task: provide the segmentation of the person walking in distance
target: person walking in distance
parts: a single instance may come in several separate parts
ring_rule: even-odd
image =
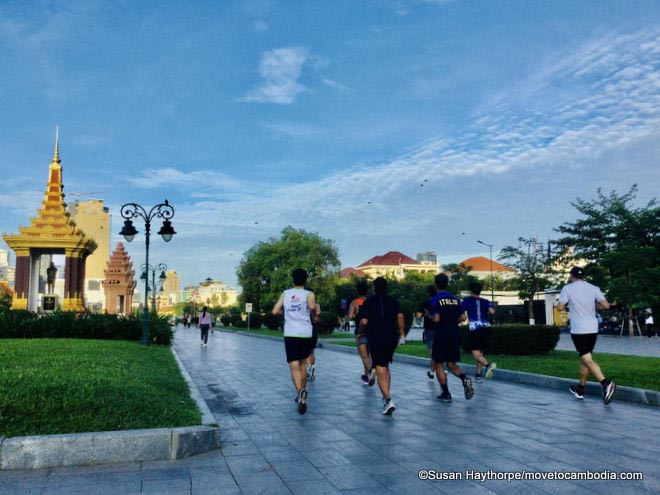
[[[362,329],[366,330],[372,365],[375,366],[378,383],[383,399],[383,415],[391,415],[396,408],[390,394],[391,376],[389,365],[392,361],[394,352],[398,344],[405,344],[405,328],[404,317],[397,300],[387,295],[387,282],[385,278],[377,277],[373,283],[375,295],[367,299],[363,304],[363,311],[360,323]]]
[[[435,296],[436,292],[434,284],[427,286],[428,297],[420,306],[416,315],[417,318],[423,318],[423,340],[426,345],[431,357],[430,362],[430,368],[427,372],[427,377],[431,380],[435,380],[436,364],[432,357],[432,351],[433,341],[435,337],[435,325],[432,316],[430,306],[431,299]]]
[[[432,357],[436,363],[436,375],[442,390],[441,394],[437,398],[444,402],[452,402],[452,397],[449,391],[447,381],[447,374],[444,370],[442,363],[446,362],[450,371],[462,381],[466,400],[473,399],[474,392],[471,379],[467,376],[457,363],[460,359],[460,352],[461,338],[459,328],[459,322],[464,321],[466,317],[457,298],[447,291],[449,277],[442,273],[435,276],[435,287],[437,292],[431,301],[431,308],[436,329],[436,333],[432,350]]]
[[[467,317],[469,325],[469,346],[473,357],[476,363],[476,380],[478,383],[482,381],[482,370],[485,369],[485,378],[490,379],[497,366],[496,363],[489,363],[485,356],[491,333],[491,327],[488,317],[495,313],[492,302],[480,296],[482,288],[482,284],[477,281],[472,281],[468,284],[471,295],[463,299],[461,303],[461,307]]]
[[[375,382],[376,371],[372,364],[369,349],[367,336],[364,330],[360,328],[361,314],[361,310],[367,298],[368,286],[366,282],[362,281],[357,284],[356,288],[359,296],[351,302],[349,307],[348,318],[355,322],[355,335],[357,348],[364,368],[364,372],[361,376],[361,382],[365,385],[373,386]]]
[[[571,338],[580,357],[579,382],[577,386],[570,386],[569,390],[578,399],[584,399],[585,386],[590,374],[594,376],[602,385],[602,399],[604,404],[610,404],[616,389],[616,384],[605,377],[600,367],[593,359],[592,353],[596,343],[598,331],[598,323],[595,312],[599,309],[605,310],[609,309],[609,304],[599,287],[585,281],[582,267],[576,266],[570,269],[568,284],[563,287],[560,293],[557,309],[561,312],[568,307]]]
[[[307,410],[307,392],[306,388],[307,380],[307,359],[312,351],[314,343],[311,315],[317,308],[314,293],[304,288],[308,275],[304,269],[299,268],[292,271],[292,276],[294,287],[283,292],[272,309],[274,315],[284,312],[284,342],[287,362],[290,368],[291,378],[297,393],[296,400],[299,414],[304,414]]]
[[[206,306],[203,306],[202,312],[199,316],[198,325],[200,329],[201,342],[201,346],[206,348],[208,340],[209,329],[211,325],[211,315],[208,311]]]

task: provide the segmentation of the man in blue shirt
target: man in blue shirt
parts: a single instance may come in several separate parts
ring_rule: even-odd
[[[452,402],[452,398],[447,385],[447,375],[441,363],[445,362],[453,374],[462,380],[466,400],[472,399],[474,392],[471,379],[467,377],[463,371],[457,363],[460,359],[460,352],[461,338],[458,324],[466,318],[465,314],[461,308],[459,300],[447,290],[449,280],[446,274],[441,273],[435,276],[435,285],[437,292],[431,301],[431,309],[436,330],[432,351],[432,357],[436,365],[436,375],[443,392],[437,398],[444,402]]]
[[[488,347],[491,332],[491,328],[488,316],[495,313],[492,302],[481,297],[482,284],[476,280],[469,283],[469,288],[471,295],[465,298],[461,303],[461,307],[467,316],[469,324],[469,343],[471,352],[477,366],[476,375],[476,381],[481,383],[481,377],[482,369],[485,368],[485,377],[488,379],[492,378],[493,372],[496,368],[496,363],[489,363],[484,355]]]

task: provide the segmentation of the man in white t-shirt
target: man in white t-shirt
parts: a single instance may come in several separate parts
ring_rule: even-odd
[[[578,386],[570,386],[569,389],[572,394],[579,399],[583,399],[586,383],[590,373],[601,383],[603,389],[603,404],[609,404],[616,388],[616,384],[605,377],[599,366],[593,359],[592,353],[595,346],[598,330],[598,323],[595,310],[604,309],[609,309],[609,304],[599,287],[585,281],[582,267],[573,267],[570,271],[569,282],[561,291],[557,308],[560,312],[568,307],[569,315],[571,336],[581,361]]]
[[[319,310],[315,300],[314,293],[304,288],[308,275],[304,269],[298,268],[292,272],[294,287],[283,292],[272,309],[274,315],[284,312],[284,339],[287,362],[290,368],[292,380],[297,392],[296,400],[299,414],[304,414],[307,409],[307,392],[306,388],[307,376],[307,360],[314,348],[313,331],[311,318],[312,314],[318,315]]]

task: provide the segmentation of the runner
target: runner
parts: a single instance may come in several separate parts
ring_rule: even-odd
[[[375,368],[373,368],[369,351],[367,336],[363,329],[360,328],[361,316],[361,311],[364,302],[367,298],[368,286],[366,282],[362,281],[357,284],[356,289],[358,293],[358,297],[351,302],[349,308],[348,319],[355,322],[355,333],[357,349],[362,361],[365,373],[361,375],[361,380],[364,385],[373,386],[375,382],[376,374]]]
[[[497,367],[496,363],[489,363],[485,357],[491,333],[491,327],[487,316],[495,314],[492,302],[480,296],[482,285],[479,281],[473,281],[469,283],[469,288],[471,295],[463,299],[461,303],[461,308],[465,313],[469,322],[469,343],[471,352],[476,364],[476,380],[479,384],[482,380],[482,369],[485,368],[485,379],[491,379],[494,371]]]
[[[307,281],[307,273],[302,267],[293,271],[292,276],[294,287],[283,292],[272,309],[272,314],[276,315],[284,312],[284,339],[287,363],[289,364],[292,381],[297,393],[296,400],[299,414],[305,414],[307,407],[307,393],[306,386],[307,378],[306,361],[313,349],[313,332],[310,313],[316,310],[315,295],[303,287]]]
[[[387,295],[387,281],[383,277],[379,277],[374,280],[374,289],[375,295],[367,299],[363,304],[362,318],[360,322],[361,328],[366,330],[372,363],[375,367],[378,380],[378,384],[382,394],[384,407],[382,415],[391,415],[396,408],[390,394],[391,375],[389,365],[392,361],[394,352],[398,344],[405,344],[404,316],[396,299]]]
[[[435,285],[429,285],[427,288],[428,297],[420,306],[416,315],[417,318],[423,318],[423,340],[427,347],[431,357],[430,362],[430,368],[427,372],[427,376],[430,380],[434,380],[434,376],[436,369],[436,364],[432,356],[432,348],[435,335],[435,328],[430,308],[430,301],[436,295]]]
[[[315,349],[317,345],[318,341],[318,323],[320,314],[321,312],[320,307],[317,303],[316,309],[311,313],[312,333],[312,340],[313,344],[311,352],[306,361],[307,369],[307,380],[311,382],[315,380]]]
[[[610,404],[617,385],[605,377],[600,367],[593,359],[592,353],[595,346],[598,332],[598,322],[596,316],[596,309],[609,310],[609,303],[598,287],[585,281],[583,269],[579,267],[573,267],[570,271],[568,284],[563,287],[560,294],[557,309],[562,312],[568,306],[571,337],[580,356],[579,382],[578,386],[570,386],[569,390],[577,399],[584,399],[585,385],[591,373],[602,385],[602,400],[605,405]]]
[[[454,375],[461,379],[466,400],[472,399],[474,392],[471,379],[467,377],[463,371],[457,363],[460,359],[460,350],[461,338],[458,324],[466,319],[465,313],[461,309],[459,301],[454,295],[446,291],[449,281],[448,276],[442,273],[435,276],[435,286],[437,293],[430,302],[436,328],[436,333],[433,345],[432,356],[436,364],[436,375],[443,393],[436,398],[444,402],[452,402],[452,397],[447,386],[447,375],[442,365],[444,361]]]

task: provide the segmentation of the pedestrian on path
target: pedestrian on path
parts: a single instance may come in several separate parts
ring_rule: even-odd
[[[436,292],[434,285],[428,285],[427,290],[428,296],[425,301],[421,303],[416,314],[417,319],[423,318],[423,341],[426,345],[430,356],[430,368],[427,372],[427,377],[431,380],[435,380],[436,364],[432,356],[432,348],[435,335],[435,326],[433,320],[430,303]]]
[[[296,400],[299,414],[305,414],[307,407],[307,371],[306,366],[308,358],[313,349],[313,331],[311,319],[311,313],[317,309],[314,293],[304,288],[308,275],[304,269],[299,268],[292,271],[292,276],[294,287],[283,292],[271,311],[273,315],[284,313],[284,338],[286,358],[290,368],[292,381],[297,393]]]
[[[599,366],[593,359],[593,350],[595,346],[598,333],[598,322],[596,316],[596,309],[608,310],[610,306],[600,288],[585,281],[583,269],[576,266],[570,270],[568,284],[563,287],[560,293],[557,309],[561,311],[568,307],[571,337],[576,349],[580,356],[579,385],[569,387],[570,392],[578,399],[584,399],[585,385],[591,373],[602,385],[602,399],[604,404],[610,404],[617,385],[605,377]]]
[[[211,325],[211,314],[207,310],[207,306],[203,306],[202,312],[199,316],[198,325],[200,329],[201,346],[206,348],[208,340],[209,329]]]
[[[385,278],[377,277],[373,283],[375,295],[367,299],[363,304],[363,311],[360,323],[361,329],[366,330],[372,365],[375,366],[378,383],[383,399],[383,415],[391,415],[396,408],[390,394],[391,376],[389,365],[392,361],[397,344],[405,345],[405,326],[404,317],[397,300],[387,294],[387,282]]]
[[[355,327],[355,335],[357,348],[363,364],[364,372],[361,376],[361,381],[364,385],[373,386],[375,382],[376,373],[375,369],[372,365],[366,332],[362,329],[360,324],[362,317],[361,311],[367,298],[368,286],[367,282],[361,281],[356,286],[358,297],[351,302],[349,306],[348,319],[354,321]]]
[[[489,316],[494,314],[495,312],[492,302],[480,296],[483,287],[481,283],[477,281],[472,281],[468,284],[471,295],[463,299],[461,303],[461,307],[468,319],[469,331],[468,335],[469,339],[469,347],[476,364],[476,380],[479,384],[482,380],[482,370],[485,369],[485,379],[492,379],[493,373],[497,366],[496,363],[489,363],[485,356],[488,346],[492,329],[489,320]]]
[[[435,276],[434,282],[437,293],[431,301],[431,307],[436,328],[436,333],[433,345],[432,356],[436,364],[436,375],[442,390],[441,394],[437,398],[444,402],[452,402],[452,397],[447,384],[447,374],[441,364],[445,362],[450,371],[462,381],[466,400],[472,399],[474,392],[471,379],[467,377],[462,369],[457,363],[460,359],[460,353],[461,337],[459,327],[459,322],[464,321],[467,317],[461,308],[459,300],[452,294],[447,291],[449,280],[448,276],[442,273]]]
[[[645,322],[647,337],[650,338],[654,337],[655,335],[654,321],[651,308],[647,308],[645,312]]]

